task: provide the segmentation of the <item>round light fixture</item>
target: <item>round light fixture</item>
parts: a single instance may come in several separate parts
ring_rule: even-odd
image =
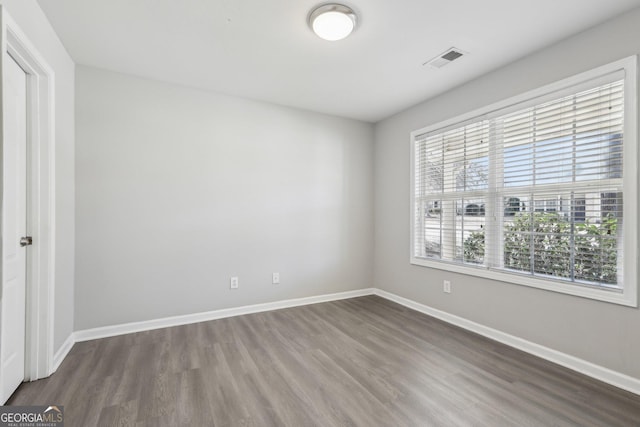
[[[356,16],[353,10],[346,6],[339,4],[326,4],[318,7],[311,12],[309,16],[309,24],[314,32],[321,38],[330,41],[336,41],[346,38],[355,29],[356,23]]]

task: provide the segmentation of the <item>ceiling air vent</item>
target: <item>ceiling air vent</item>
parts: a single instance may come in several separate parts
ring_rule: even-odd
[[[440,68],[459,58],[464,55],[464,52],[459,49],[452,47],[443,53],[430,60],[422,65],[428,65],[435,68]]]

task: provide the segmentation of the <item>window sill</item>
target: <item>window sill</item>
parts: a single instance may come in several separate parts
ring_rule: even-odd
[[[442,270],[514,284],[555,292],[632,307],[638,307],[636,289],[629,289],[621,290],[613,288],[609,289],[580,284],[573,284],[558,280],[542,278],[537,276],[493,270],[482,267],[477,267],[415,257],[411,257],[410,264]]]

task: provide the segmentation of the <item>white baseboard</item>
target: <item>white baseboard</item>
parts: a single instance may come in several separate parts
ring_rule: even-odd
[[[75,337],[75,333],[72,332],[65,341],[55,354],[53,360],[53,365],[50,374],[56,371],[59,367],[62,362],[66,357],[75,343],[76,341]]]
[[[635,378],[592,363],[584,360],[520,338],[457,316],[399,296],[379,289],[374,288],[374,294],[407,307],[494,340],[583,374],[636,394],[640,395],[640,379]]]
[[[75,342],[79,342],[137,332],[201,322],[242,315],[357,297],[374,294],[412,309],[518,349],[625,390],[640,395],[640,379],[635,378],[526,340],[405,298],[377,288],[368,288],[359,290],[272,302],[185,315],[76,331],[68,337],[63,345],[56,353],[54,359],[55,372]]]
[[[164,318],[89,329],[74,332],[75,341],[79,342],[131,333],[208,321],[224,318],[306,305],[370,295],[374,293],[374,289],[368,288],[358,290],[293,299],[284,300],[266,303],[238,307]]]

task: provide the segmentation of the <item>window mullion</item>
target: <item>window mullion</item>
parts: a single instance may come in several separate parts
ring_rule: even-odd
[[[485,253],[487,267],[492,268],[502,268],[503,248],[501,236],[502,225],[503,219],[501,213],[501,204],[503,181],[503,164],[504,162],[502,150],[502,127],[499,119],[492,119],[489,124],[489,153],[488,188],[486,205],[487,207],[485,227]]]
[[[569,264],[570,270],[569,272],[571,281],[575,281],[576,267],[575,263],[576,257],[576,235],[575,212],[575,202],[576,204],[575,192],[571,192],[569,212],[570,218],[570,245]],[[572,184],[575,184],[576,180],[578,161],[577,132],[576,115],[577,115],[576,106],[577,100],[575,95],[572,100],[572,164],[571,168]]]

